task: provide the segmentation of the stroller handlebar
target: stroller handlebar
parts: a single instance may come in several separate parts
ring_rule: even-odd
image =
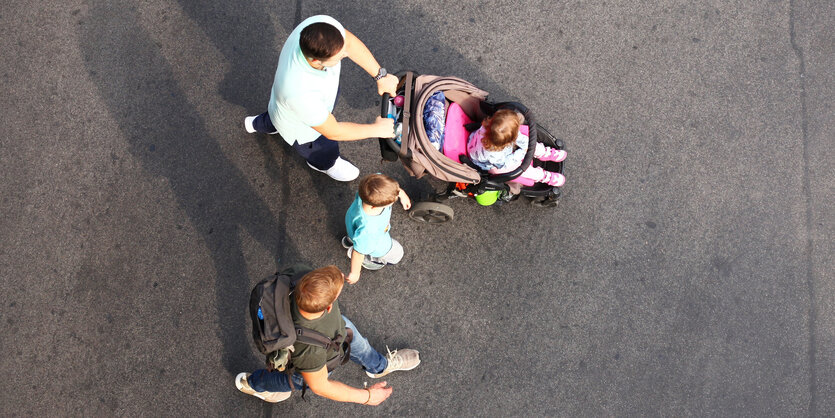
[[[382,97],[381,106],[381,112],[380,116],[384,118],[388,117],[389,113],[389,102],[391,98],[390,94],[386,92],[387,93],[383,93]]]
[[[400,146],[395,142],[394,138],[379,138],[381,154],[382,158],[387,161],[396,161],[401,151]],[[391,118],[396,118],[392,108],[394,107],[389,93],[384,93],[382,97],[381,104],[380,116],[384,118],[390,117]],[[395,119],[395,125],[397,122]]]

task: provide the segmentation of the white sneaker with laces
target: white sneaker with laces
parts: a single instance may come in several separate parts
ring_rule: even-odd
[[[388,365],[382,372],[375,374],[366,371],[367,375],[372,378],[380,378],[394,371],[405,371],[415,369],[420,363],[419,353],[417,350],[409,349],[405,349],[390,351],[387,345],[387,355]]]
[[[321,170],[308,163],[309,167],[315,170],[326,174],[335,180],[346,182],[356,179],[359,175],[359,169],[349,162],[341,157],[338,157],[333,166],[326,170]]]

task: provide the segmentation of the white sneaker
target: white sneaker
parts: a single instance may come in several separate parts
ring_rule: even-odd
[[[256,118],[256,116],[249,116],[244,119],[244,124],[245,128],[248,133],[255,133],[256,131],[253,125],[253,123]]]
[[[275,403],[283,401],[289,398],[292,394],[292,392],[257,392],[249,386],[247,379],[250,375],[250,373],[239,373],[235,379],[235,386],[242,392],[251,395],[271,403]]]
[[[356,179],[359,175],[359,169],[349,162],[340,157],[338,157],[333,166],[327,170],[321,170],[308,163],[309,167],[315,170],[326,174],[335,180],[346,182]]]

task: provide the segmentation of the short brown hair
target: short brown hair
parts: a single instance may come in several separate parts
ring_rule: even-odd
[[[344,39],[342,33],[334,26],[330,24],[322,22],[318,22],[309,25],[301,31],[299,41],[301,50],[305,57],[312,59],[325,60],[334,56],[341,50],[344,44]]]
[[[295,297],[295,301],[299,309],[307,312],[314,313],[322,312],[332,303],[336,300],[344,284],[344,276],[337,266],[331,265],[311,271],[304,276],[296,286],[294,291]]]
[[[491,117],[484,120],[483,125],[485,129],[485,134],[482,138],[482,144],[486,150],[497,151],[503,149],[513,142],[517,136],[519,131],[519,119],[515,111],[507,109],[503,109],[498,111]]]
[[[400,188],[398,182],[389,177],[382,174],[372,174],[365,177],[360,181],[359,188],[359,196],[363,202],[376,207],[386,206],[396,201],[399,194]]]

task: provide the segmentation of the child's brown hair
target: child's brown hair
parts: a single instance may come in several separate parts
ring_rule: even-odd
[[[386,206],[395,202],[398,197],[400,189],[398,182],[389,177],[382,174],[372,174],[365,177],[360,181],[358,193],[362,201],[367,204],[377,207]]]
[[[508,109],[498,110],[492,117],[484,119],[482,124],[485,129],[485,133],[481,140],[485,149],[491,151],[497,151],[505,148],[514,141],[518,134],[519,130],[520,122],[516,112]]]

